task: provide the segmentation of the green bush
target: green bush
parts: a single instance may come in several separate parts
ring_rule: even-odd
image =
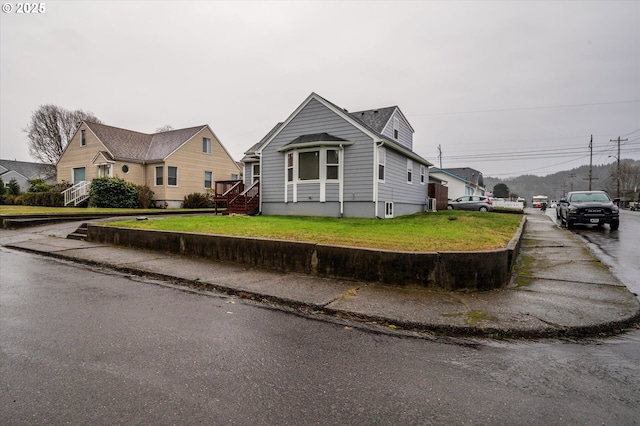
[[[9,182],[7,189],[7,191],[9,195],[18,196],[21,192],[20,186],[14,177]]]
[[[114,208],[138,208],[138,195],[135,184],[126,181],[120,178],[94,178],[91,183],[89,201],[88,203],[89,207]]]
[[[51,191],[47,192],[28,192],[23,194],[22,204],[32,206],[57,207],[64,207],[64,197],[61,192]]]
[[[32,193],[36,193],[47,192],[51,190],[52,186],[46,183],[41,179],[34,179],[29,181],[30,185],[28,192]]]
[[[184,197],[183,202],[183,208],[188,208],[192,209],[197,208],[212,208],[214,204],[213,195],[209,193],[193,193]]]

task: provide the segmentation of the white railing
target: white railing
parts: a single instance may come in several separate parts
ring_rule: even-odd
[[[497,200],[493,199],[491,204],[495,207],[506,208],[508,209],[519,210],[521,211],[524,210],[524,203],[522,202],[509,201],[501,200]]]
[[[64,205],[67,206],[72,203],[75,206],[88,198],[89,198],[90,181],[81,181],[63,192],[64,198]]]

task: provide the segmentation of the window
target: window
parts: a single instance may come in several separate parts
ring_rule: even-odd
[[[329,149],[326,152],[326,179],[337,180],[339,177],[339,150]]]
[[[212,188],[212,172],[210,171],[205,171],[204,174],[204,187],[209,189]]]
[[[76,184],[86,180],[86,172],[85,167],[80,167],[78,168],[73,168],[73,184]]]
[[[386,151],[384,147],[378,147],[378,179],[384,181],[385,179],[385,173],[386,155]]]
[[[412,183],[413,166],[413,162],[411,159],[407,159],[407,183]]]
[[[167,169],[167,185],[172,186],[177,186],[178,184],[177,167],[168,166]]]
[[[298,180],[318,180],[319,178],[320,165],[319,158],[319,151],[310,151],[306,152],[300,152],[298,159],[299,162],[298,167]]]
[[[258,180],[260,177],[260,165],[259,163],[255,163],[254,165],[253,163],[252,169],[253,181]]]
[[[81,146],[86,146],[86,131],[87,130],[83,129],[81,131]]]
[[[157,186],[161,186],[164,184],[163,179],[163,166],[159,166],[155,167],[155,185]]]
[[[396,140],[400,139],[399,138],[399,120],[398,118],[394,118],[393,121],[393,138]]]
[[[288,183],[293,181],[293,162],[294,164],[293,157],[293,153],[288,153],[287,156],[287,179]]]
[[[203,146],[202,144],[203,153],[210,154],[211,152],[211,140],[212,139],[203,137]]]
[[[127,174],[129,171],[129,166],[127,165],[122,165],[121,169],[123,173]]]
[[[392,218],[393,216],[393,202],[386,202],[385,205],[385,218]]]
[[[426,178],[426,167],[423,165],[421,165],[420,168],[420,182],[423,186],[425,184]]]

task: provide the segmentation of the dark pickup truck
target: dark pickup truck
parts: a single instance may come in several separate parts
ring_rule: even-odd
[[[619,227],[619,209],[605,191],[574,191],[568,193],[566,197],[560,200],[558,214],[561,221],[568,228],[572,228],[578,224],[603,226],[605,223],[609,225],[611,230],[617,230]]]

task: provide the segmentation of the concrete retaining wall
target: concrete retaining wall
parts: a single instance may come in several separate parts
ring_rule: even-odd
[[[229,236],[132,229],[95,225],[88,225],[88,240],[101,243],[114,244],[204,258],[216,261],[239,263],[253,267],[284,272],[297,272],[326,277],[361,280],[397,285],[416,285],[447,290],[489,290],[504,287],[509,283],[511,271],[520,247],[520,240],[526,221],[524,217],[521,226],[507,248],[480,252],[401,252],[325,245],[321,244]]]

